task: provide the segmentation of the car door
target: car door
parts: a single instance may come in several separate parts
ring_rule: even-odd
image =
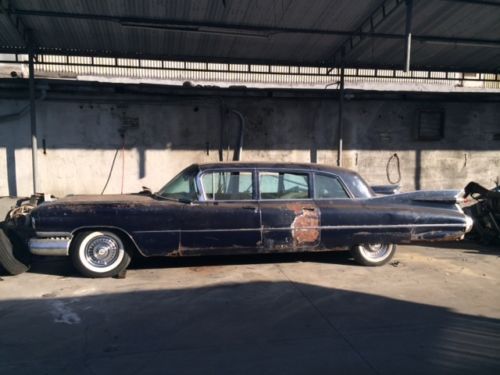
[[[320,213],[312,198],[311,180],[308,172],[298,172],[282,170],[262,170],[258,172],[259,190],[260,197],[259,204],[261,213],[262,231],[262,241],[264,250],[272,252],[297,251],[312,250],[320,244]]]
[[[318,208],[321,213],[321,247],[328,248],[350,244],[353,231],[351,227],[353,216],[359,214],[359,203],[352,200],[348,191],[339,177],[333,174],[316,172],[314,175],[314,199]]]
[[[261,246],[261,228],[259,206],[257,201],[253,170],[226,170],[217,169],[202,172],[198,179],[201,189],[201,200],[195,203],[185,207],[180,239],[180,253],[200,254],[205,252],[222,254],[247,253],[258,250]]]

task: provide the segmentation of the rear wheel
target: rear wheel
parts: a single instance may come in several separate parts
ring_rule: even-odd
[[[130,262],[131,258],[125,247],[121,238],[116,233],[105,231],[86,231],[78,234],[72,243],[71,258],[76,269],[85,276],[95,278],[99,278],[115,276],[119,274],[127,268]]]
[[[396,245],[392,244],[364,244],[353,247],[351,251],[355,260],[359,263],[366,266],[379,266],[383,265],[387,263],[391,260],[394,255],[396,251]]]

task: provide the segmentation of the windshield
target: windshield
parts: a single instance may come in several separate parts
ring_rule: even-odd
[[[165,198],[178,199],[188,200],[192,201],[198,199],[198,191],[196,183],[197,168],[188,168],[180,173],[175,177],[156,193],[158,195]]]

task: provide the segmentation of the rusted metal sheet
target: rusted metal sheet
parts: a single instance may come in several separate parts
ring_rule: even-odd
[[[320,236],[320,220],[319,211],[315,205],[299,203],[292,203],[287,205],[288,208],[294,212],[296,216],[291,225],[292,231],[292,235],[294,242],[294,246],[300,247],[305,245],[316,244],[319,242]]]

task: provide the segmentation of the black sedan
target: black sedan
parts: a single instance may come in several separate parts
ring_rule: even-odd
[[[461,192],[455,190],[421,191],[410,193],[379,195],[354,171],[315,164],[237,163],[220,163],[216,164],[190,165],[155,194],[146,189],[139,194],[119,195],[72,196],[39,205],[31,213],[31,222],[36,234],[29,240],[30,252],[40,255],[69,255],[77,269],[88,277],[106,277],[118,274],[126,269],[133,255],[174,257],[199,255],[341,250],[351,250],[356,261],[364,265],[375,266],[387,263],[395,253],[395,244],[422,241],[459,240],[472,228],[472,220],[462,212],[458,205]]]

